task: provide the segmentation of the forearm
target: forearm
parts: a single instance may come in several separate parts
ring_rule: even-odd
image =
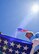
[[[33,44],[30,54],[34,54],[34,52],[35,46]]]

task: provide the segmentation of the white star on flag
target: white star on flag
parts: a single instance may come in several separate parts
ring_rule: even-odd
[[[0,38],[0,44],[2,40]]]
[[[4,44],[6,44],[7,46],[8,41],[6,40],[5,39]]]
[[[18,49],[17,51],[14,52],[18,54],[19,54],[19,53]]]
[[[9,44],[12,44],[10,45],[14,47],[15,44],[13,42]]]
[[[24,50],[27,50],[29,48],[26,46],[25,45]]]
[[[4,46],[3,49],[4,50],[8,49]]]
[[[12,53],[13,50],[10,48],[9,51],[10,52]]]
[[[2,54],[7,54],[4,52],[2,52]]]
[[[22,54],[27,54],[24,52],[22,52]]]
[[[21,44],[17,45],[17,49],[18,47],[20,50],[21,45],[19,45]]]

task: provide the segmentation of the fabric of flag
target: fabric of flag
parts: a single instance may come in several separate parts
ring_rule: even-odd
[[[32,43],[31,42],[27,42],[27,41],[15,38],[4,35],[0,35],[0,54],[30,54],[30,52],[32,48]]]
[[[22,32],[26,32],[29,31],[21,28],[17,28],[18,31]]]
[[[39,49],[35,52],[33,53],[35,54],[39,54]]]

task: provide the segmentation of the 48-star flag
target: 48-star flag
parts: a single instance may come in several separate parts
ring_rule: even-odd
[[[32,48],[32,43],[31,42],[27,42],[27,41],[15,38],[7,36],[8,35],[4,35],[0,34],[0,54],[30,54],[30,52]]]

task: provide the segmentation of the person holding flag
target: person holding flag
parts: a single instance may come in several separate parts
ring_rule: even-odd
[[[31,42],[31,37],[35,36],[34,35],[33,32],[20,28],[18,28],[18,31],[22,32],[26,32],[25,37],[26,37],[26,41]]]
[[[29,31],[27,31],[25,35],[27,41],[32,42],[31,38],[34,36],[33,32]]]

